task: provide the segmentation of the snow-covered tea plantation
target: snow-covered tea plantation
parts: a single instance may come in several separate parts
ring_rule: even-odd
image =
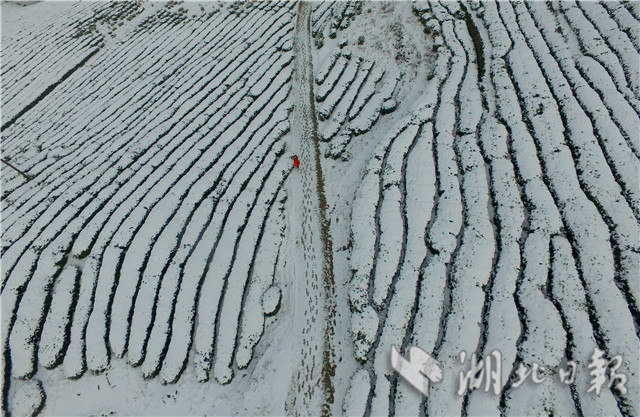
[[[423,2],[169,2],[2,2],[1,38],[2,412],[7,415],[548,415],[640,415],[640,6],[639,2]],[[417,351],[431,359],[421,363]]]

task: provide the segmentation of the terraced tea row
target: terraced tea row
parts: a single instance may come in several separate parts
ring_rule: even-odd
[[[7,31],[3,31],[4,45],[2,69],[3,85],[3,96],[2,101],[3,111],[2,130],[12,124],[23,114],[54,89],[77,69],[81,67],[103,47],[105,39],[101,33],[95,30],[96,22],[111,21],[115,24],[120,19],[129,19],[141,8],[135,3],[118,3],[88,6],[80,3],[66,5],[63,9],[53,8],[51,14],[46,16],[49,22],[46,31],[32,31],[28,23],[23,23],[23,19],[18,19]],[[89,31],[83,24],[94,29]]]
[[[81,409],[87,414],[135,414],[156,402],[164,413],[409,415],[638,414],[640,362],[640,179],[640,7],[638,2],[432,2],[239,2],[95,3],[8,5],[17,17],[3,36],[2,158],[27,174],[2,164],[2,271],[3,413],[8,414],[66,413],[59,398],[79,397],[84,385],[103,389],[105,403]],[[415,345],[436,359],[444,375],[424,396],[390,366],[392,351],[407,357]],[[604,380],[600,394],[591,393],[589,366],[597,348],[607,362],[620,354],[624,388]],[[565,384],[557,375],[572,360],[578,365],[574,382]],[[51,24],[34,26],[29,11],[51,15]],[[472,372],[480,363],[485,373]]]
[[[629,6],[608,4],[478,3],[415,3],[414,11],[439,45],[434,77],[414,109],[375,147],[353,206],[350,296],[354,353],[362,365],[354,374],[344,404],[344,413],[371,415],[546,413],[572,414],[596,409],[605,414],[633,414],[638,400],[638,282],[639,260],[638,173],[638,93],[635,85],[638,53]],[[612,389],[598,397],[586,392],[584,378],[572,387],[558,383],[556,371],[570,359],[585,369],[595,346],[605,351],[608,358],[621,354],[627,378],[627,393]],[[431,386],[428,400],[402,380],[388,365],[392,345],[398,345],[402,354],[412,345],[434,354],[449,377]],[[459,393],[455,369],[461,368],[460,351],[486,359],[495,348],[501,352],[500,395],[476,391]],[[544,382],[513,388],[519,365],[544,364]]]
[[[40,366],[51,368],[62,364],[67,377],[78,378],[87,370],[99,372],[107,370],[113,357],[125,357],[132,366],[139,366],[146,377],[161,376],[163,381],[176,382],[188,364],[191,348],[196,352],[192,362],[199,380],[207,380],[211,372],[220,383],[228,383],[236,368],[246,368],[263,333],[266,314],[274,314],[280,295],[272,276],[283,234],[283,185],[292,167],[281,139],[289,130],[291,62],[292,5],[259,3],[242,11],[219,9],[187,17],[180,27],[160,18],[147,30],[137,30],[122,44],[108,44],[80,68],[3,132],[3,153],[29,172],[31,182],[3,170],[3,279],[4,355],[12,360],[5,370],[5,407],[11,379],[31,378]],[[73,38],[61,38],[62,48],[72,47]]]

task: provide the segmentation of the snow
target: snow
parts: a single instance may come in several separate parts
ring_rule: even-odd
[[[275,285],[272,285],[264,292],[261,298],[261,302],[263,313],[268,316],[272,315],[276,313],[280,304],[281,296],[281,291],[279,287]]]
[[[619,27],[629,38],[632,42],[637,52],[640,47],[640,31],[637,26],[636,22],[628,9],[625,8],[623,4],[613,2],[611,3],[603,3],[602,6],[606,8],[610,15],[616,22]]]
[[[326,120],[332,113],[337,104],[343,97],[345,93],[354,81],[360,65],[361,58],[354,58],[349,61],[349,63],[345,69],[337,84],[326,97],[324,101],[317,111],[319,120]],[[326,84],[322,84],[323,87]]]
[[[403,160],[418,131],[418,125],[411,125],[393,140],[385,159],[381,185],[383,190],[379,217],[386,220],[381,224],[379,245],[375,267],[373,294],[372,303],[378,308],[386,301],[393,276],[400,261],[404,228],[402,215],[402,199],[400,185],[402,180]]]
[[[444,352],[474,351],[480,336],[480,327],[468,318],[481,316],[485,295],[482,290],[489,280],[495,248],[495,241],[488,211],[490,203],[486,172],[477,142],[477,127],[480,120],[482,107],[480,93],[475,83],[477,79],[477,69],[474,63],[467,61],[466,72],[458,91],[459,110],[458,133],[454,144],[459,160],[459,168],[462,174],[461,184],[464,221],[465,227],[457,247],[450,276],[451,284],[451,304],[458,307],[451,310],[446,319],[443,342],[439,349]],[[434,400],[429,402],[429,409],[438,414],[455,414],[460,406],[459,402],[450,398],[451,394],[435,395]],[[471,56],[471,39],[460,36],[462,22],[457,21],[455,28],[455,35],[460,46],[466,49],[466,53]],[[450,353],[438,358],[445,368],[452,368],[458,359]],[[434,394],[444,390],[455,392],[450,381],[434,387]],[[458,47],[454,37],[452,47]]]
[[[75,265],[64,269],[58,279],[59,281],[55,288],[51,303],[50,312],[51,319],[46,321],[42,331],[41,339],[38,352],[38,359],[41,364],[48,368],[54,367],[61,358],[65,343],[71,324],[71,318],[74,310],[79,282],[80,276],[80,271]]]
[[[576,66],[580,70],[581,74],[598,93],[607,109],[611,112],[613,121],[619,126],[621,131],[636,157],[640,154],[640,140],[634,132],[635,127],[633,121],[636,114],[630,104],[626,102],[611,80],[602,66],[592,58],[584,55],[576,60]]]
[[[253,356],[255,347],[263,333],[265,321],[263,315],[273,314],[280,305],[282,296],[282,291],[279,286],[273,284],[275,270],[281,247],[284,228],[282,216],[283,205],[286,195],[281,190],[276,204],[269,209],[275,212],[275,216],[270,216],[264,229],[264,233],[256,254],[252,270],[252,276],[246,297],[242,315],[236,360],[238,367],[242,369],[246,368]],[[262,302],[267,299],[267,306]]]
[[[26,381],[20,384],[20,386],[16,391],[13,401],[16,406],[13,410],[17,415],[26,416],[34,416],[38,415],[45,403],[45,396],[41,382],[34,380]]]
[[[315,79],[316,84],[320,85],[323,84],[334,67],[338,59],[341,55],[340,51],[335,51],[331,54],[329,59],[325,61],[323,67],[318,70]]]
[[[349,387],[344,400],[343,411],[344,415],[351,416],[365,415],[366,405],[365,400],[368,394],[370,382],[369,374],[364,370],[359,370],[351,379]]]
[[[625,356],[633,357],[638,347],[637,339],[633,337],[633,320],[621,293],[614,283],[613,278],[614,273],[612,251],[608,238],[607,225],[600,217],[595,206],[582,192],[573,165],[572,157],[566,145],[562,146],[564,138],[559,128],[561,122],[557,113],[544,112],[538,117],[530,117],[534,134],[539,138],[544,130],[547,140],[537,142],[545,165],[552,191],[561,202],[560,207],[563,218],[575,239],[583,276],[587,287],[593,292],[595,309],[601,312],[601,323],[606,323],[605,327],[616,334],[630,336],[611,339],[611,349]],[[523,37],[518,45],[520,53],[518,59],[511,58],[510,62],[515,74],[531,81],[522,84],[524,103],[529,114],[533,114],[538,102],[543,102],[545,107],[555,108],[555,102],[551,101],[550,92],[541,89],[544,78],[537,66],[530,65],[524,68],[525,57],[532,61],[533,57],[525,46]],[[506,22],[515,22],[513,15],[507,14]],[[608,318],[614,309],[616,318],[615,323]],[[609,249],[595,251],[596,247]],[[531,91],[536,87],[536,92]]]
[[[240,313],[243,306],[243,297],[249,272],[250,262],[254,256],[250,250],[256,246],[255,241],[259,233],[258,229],[262,226],[265,213],[276,196],[279,188],[285,178],[290,166],[286,158],[281,158],[276,165],[271,167],[273,172],[268,176],[254,176],[254,178],[261,178],[263,182],[259,191],[258,200],[253,202],[254,206],[248,214],[249,218],[242,231],[242,235],[237,244],[233,268],[227,278],[227,285],[224,295],[224,303],[219,313],[219,324],[214,371],[217,380],[224,383],[227,375],[232,375],[233,370],[231,368],[237,337],[234,333],[237,332]],[[273,303],[272,309],[266,304],[266,314],[275,311],[279,297]],[[283,148],[276,151],[276,155],[282,155]],[[236,204],[243,202],[241,197],[236,200]],[[263,299],[263,307],[265,307],[264,298]],[[199,324],[204,321],[199,319]]]
[[[377,313],[371,305],[367,305],[360,311],[354,311],[351,317],[352,326],[351,330],[354,343],[354,352],[355,356],[359,361],[363,362],[367,360],[367,355],[375,340],[377,330],[379,323],[379,319]]]
[[[376,67],[371,73],[370,69],[365,75],[364,83],[358,93],[349,111],[349,119],[352,120],[357,116],[365,105],[375,93],[375,86],[382,78],[385,72],[382,68]]]
[[[638,98],[627,85],[627,81],[624,69],[615,53],[606,45],[605,41],[597,30],[586,18],[574,1],[560,4],[560,7],[579,39],[581,49],[585,50],[585,55],[590,56],[595,59],[603,65],[616,85],[618,89],[633,106],[638,110]]]
[[[332,92],[341,78],[350,61],[350,57],[346,56],[343,53],[336,61],[335,65],[332,67],[327,76],[318,88],[315,94],[316,99],[318,102],[322,102],[326,99],[330,92]],[[356,72],[352,69],[349,70],[352,75]],[[345,78],[350,79],[349,74]]]
[[[590,21],[598,31],[606,42],[608,47],[617,55],[620,63],[623,67],[629,85],[637,96],[640,92],[640,85],[638,81],[640,74],[640,69],[636,57],[636,50],[627,36],[620,30],[618,26],[603,9],[601,5],[597,4],[583,5],[576,2],[576,6],[580,8],[586,19]]]
[[[638,339],[640,236],[639,31],[640,10],[636,2],[364,2],[355,0],[308,3],[203,2],[93,3],[18,2],[2,4],[2,158],[28,174],[29,181],[5,163],[1,166],[2,267],[3,415],[45,415],[407,415],[638,414]],[[404,355],[416,346],[439,360],[445,379],[432,385],[427,399],[390,366],[392,345]],[[483,358],[500,351],[499,395],[477,389],[458,396],[458,377],[470,364],[460,360],[460,351]],[[589,363],[596,347],[609,360],[620,354],[628,393],[604,386],[599,396],[589,392]],[[514,387],[517,367],[540,364],[543,381]],[[556,372],[572,360],[578,365],[574,384],[562,384]]]
[[[346,120],[349,111],[353,105],[354,101],[358,99],[360,89],[364,81],[366,80],[373,65],[373,61],[361,61],[355,78],[349,86],[346,97],[340,97],[340,101],[335,106],[332,113],[329,114],[333,117],[328,121],[320,124],[322,130],[321,139],[324,141],[330,141],[341,129]],[[328,114],[325,118],[329,118]]]
[[[352,121],[350,131],[356,135],[360,135],[368,131],[378,119],[382,110],[383,103],[391,99],[399,79],[399,75],[396,75],[394,79],[390,74],[387,73],[387,78],[384,78],[382,82],[383,84],[379,91],[373,94]]]
[[[564,311],[567,323],[573,332],[573,343],[571,347],[571,358],[577,362],[578,366],[583,366],[588,363],[592,352],[591,347],[597,345],[592,333],[584,330],[590,328],[587,324],[589,320],[584,290],[579,278],[578,272],[571,254],[571,248],[568,240],[560,236],[555,236],[552,240],[552,264],[553,284],[551,288],[554,296],[564,305],[568,307]],[[599,414],[617,414],[617,407],[611,391],[604,391],[596,398],[587,394],[588,384],[587,379],[576,381],[579,386],[575,389],[579,396],[581,405],[585,409],[593,410]]]

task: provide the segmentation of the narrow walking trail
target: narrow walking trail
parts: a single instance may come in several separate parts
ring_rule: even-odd
[[[285,265],[285,274],[293,274],[295,282],[295,315],[294,324],[296,337],[302,338],[302,348],[291,388],[295,393],[293,403],[288,404],[288,411],[297,414],[317,414],[320,409],[323,415],[331,415],[334,393],[333,378],[335,367],[334,353],[331,337],[334,332],[336,308],[333,298],[334,286],[332,247],[326,210],[326,203],[317,134],[317,125],[314,103],[310,20],[312,4],[302,1],[298,5],[294,42],[294,60],[295,68],[291,92],[294,105],[291,115],[291,143],[287,143],[287,149],[300,158],[299,172],[290,179],[290,196],[287,209],[289,220],[288,228],[292,236],[287,253],[291,254],[291,261]]]

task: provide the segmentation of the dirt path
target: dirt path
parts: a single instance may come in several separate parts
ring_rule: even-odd
[[[321,411],[323,415],[331,415],[334,398],[333,378],[335,369],[334,349],[331,336],[334,332],[335,321],[334,280],[333,272],[332,245],[327,217],[323,177],[318,144],[314,102],[310,26],[312,3],[301,1],[298,5],[296,28],[294,38],[295,69],[291,94],[295,104],[292,112],[291,135],[292,139],[288,147],[291,152],[298,155],[301,163],[298,175],[292,181],[289,208],[291,233],[297,240],[291,253],[295,254],[288,271],[295,270],[295,299],[296,308],[295,329],[302,340],[302,350],[292,388],[293,400],[287,410],[296,414],[316,415]]]

